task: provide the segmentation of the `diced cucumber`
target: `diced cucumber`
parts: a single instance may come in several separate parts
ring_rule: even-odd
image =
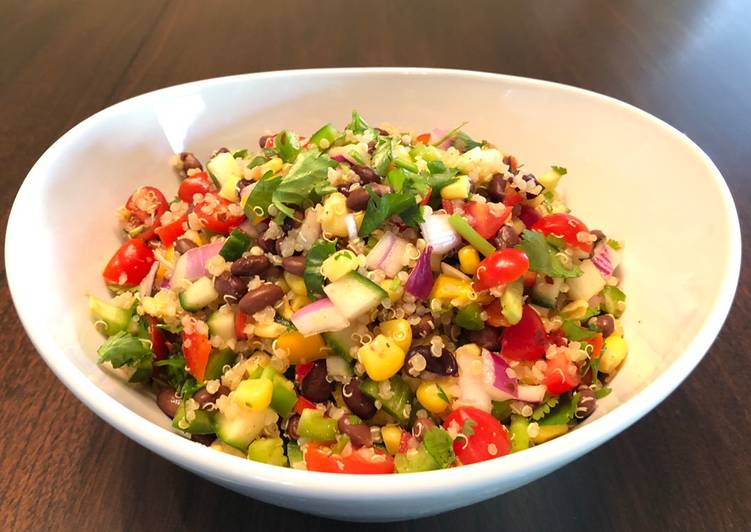
[[[229,445],[243,451],[247,449],[250,443],[258,437],[262,432],[266,424],[268,413],[266,410],[256,411],[246,408],[235,410],[231,417],[221,413],[217,413],[215,420],[215,427],[217,437]]]
[[[333,146],[334,142],[339,135],[339,133],[331,123],[327,123],[314,133],[310,136],[309,143],[319,147],[319,148],[323,149],[320,145],[320,141],[324,139],[328,142],[328,147]]]
[[[219,295],[215,289],[212,280],[207,277],[202,277],[193,283],[193,284],[180,294],[179,299],[182,307],[188,311],[196,311],[201,309],[218,299]]]
[[[237,356],[230,348],[212,351],[209,356],[206,367],[204,377],[205,380],[213,380],[221,378],[222,374],[222,368],[227,365],[233,365],[237,357]]]
[[[260,438],[254,441],[249,445],[248,452],[248,459],[254,461],[280,466],[287,466],[287,458],[284,453],[282,438],[276,437],[271,438]]]
[[[213,424],[213,414],[207,411],[199,409],[195,411],[195,415],[194,420],[190,421],[187,428],[183,428],[179,426],[180,422],[185,418],[185,401],[182,401],[178,409],[173,420],[172,427],[179,430],[193,434],[212,434],[215,432]]]
[[[336,281],[324,287],[324,291],[335,306],[347,319],[352,320],[376,308],[388,296],[387,292],[371,280],[356,272],[350,272]]]
[[[210,315],[207,322],[211,336],[218,336],[222,338],[226,341],[231,340],[236,338],[235,331],[235,312],[227,305],[221,307]]]
[[[511,418],[510,428],[511,440],[511,452],[517,452],[529,448],[529,438],[528,433],[529,419],[519,415],[512,415]]]
[[[582,274],[580,277],[570,278],[566,281],[569,287],[568,296],[574,300],[581,299],[587,301],[600,292],[605,286],[606,282],[595,265],[591,260],[587,259],[581,262],[580,267]]]
[[[342,357],[348,361],[352,361],[351,351],[353,347],[359,347],[360,343],[354,340],[352,336],[356,326],[351,326],[340,331],[321,333],[328,346],[332,349],[334,353]]]
[[[232,181],[236,178],[242,177],[242,172],[233,155],[227,151],[216,155],[207,164],[207,168],[218,182],[221,187],[224,183]]]
[[[103,331],[107,336],[111,336],[121,331],[127,330],[129,324],[132,316],[134,307],[130,309],[123,309],[102,300],[94,296],[89,296],[89,308],[91,313],[97,320],[106,323]]]
[[[552,283],[548,283],[544,277],[539,277],[532,289],[531,295],[531,299],[534,304],[548,308],[555,308],[560,291],[563,284],[563,278],[552,278]]]
[[[296,469],[306,469],[304,458],[303,454],[298,444],[291,441],[287,443],[287,455],[290,467]]]
[[[551,170],[537,177],[538,182],[547,190],[551,191],[555,189],[563,174],[565,174],[565,170],[561,169],[563,173],[562,173],[557,170],[561,167],[552,167]]]
[[[400,453],[395,456],[394,464],[397,473],[412,473],[439,469],[439,465],[433,457],[427,451],[421,444],[414,452]]]
[[[315,441],[320,441],[327,442],[336,440],[336,433],[337,421],[332,418],[325,417],[321,411],[309,407],[302,412],[298,425],[298,433],[300,437]]]
[[[624,293],[618,288],[614,286],[606,286],[603,290],[603,302],[606,312],[613,314],[614,317],[618,318],[623,314],[623,310],[619,304],[621,302],[625,303],[626,297]]]
[[[520,279],[507,285],[501,297],[502,314],[512,326],[520,322],[522,316],[523,296],[523,289],[524,291],[523,281]]]
[[[404,425],[408,424],[412,412],[415,408],[408,408],[411,404],[413,394],[410,388],[402,378],[398,375],[389,379],[391,395],[388,399],[384,399],[379,396],[379,383],[369,379],[364,380],[360,385],[361,391],[372,399],[380,401],[384,410],[398,420],[400,424]]]

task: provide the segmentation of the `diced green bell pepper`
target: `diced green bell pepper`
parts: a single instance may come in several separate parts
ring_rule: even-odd
[[[481,316],[482,308],[478,303],[470,303],[470,304],[460,309],[456,314],[454,318],[454,323],[458,326],[467,330],[476,331],[482,330],[485,326]]]
[[[323,413],[315,409],[305,409],[301,415],[298,426],[298,433],[300,437],[314,441],[327,442],[336,440],[336,431],[337,421],[331,418],[324,417]]]
[[[189,423],[187,428],[183,428],[179,426],[180,422],[185,418],[185,401],[182,401],[178,409],[173,420],[172,427],[179,430],[193,434],[197,434],[201,435],[206,434],[214,434],[215,430],[213,424],[213,415],[208,411],[200,409],[196,410],[194,419]]]
[[[420,445],[415,452],[403,453],[398,453],[395,457],[394,461],[395,467],[397,473],[412,473],[439,469],[439,466],[435,459],[428,453],[424,446]]]
[[[511,452],[517,452],[529,448],[529,436],[527,430],[529,423],[529,419],[519,415],[512,415],[511,418],[510,428],[511,438]]]
[[[239,259],[250,246],[251,242],[250,236],[240,229],[234,229],[226,239],[219,253],[226,261],[233,261]]]
[[[230,348],[219,350],[214,350],[209,356],[204,375],[204,380],[213,380],[221,378],[222,374],[223,374],[222,369],[225,365],[232,365],[235,361],[236,355]]]
[[[331,123],[327,123],[314,133],[310,136],[309,143],[317,146],[322,149],[320,145],[320,141],[324,139],[328,140],[328,147],[332,146],[339,135],[339,133],[336,129]]]
[[[397,375],[389,379],[391,395],[388,399],[384,399],[379,396],[379,383],[368,379],[364,380],[360,386],[362,392],[374,400],[379,400],[382,404],[382,408],[388,413],[396,418],[400,424],[404,425],[408,424],[412,412],[411,403],[413,394],[411,390],[401,377]],[[409,404],[410,408],[407,408]]]
[[[288,460],[284,453],[282,438],[276,437],[274,438],[260,438],[254,441],[249,445],[248,452],[248,459],[250,460],[283,467],[288,465]]]

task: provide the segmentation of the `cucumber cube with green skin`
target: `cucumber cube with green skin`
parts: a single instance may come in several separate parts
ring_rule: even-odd
[[[219,294],[214,287],[213,282],[209,277],[202,277],[193,283],[185,290],[180,294],[179,298],[182,308],[190,312],[197,311],[207,306],[219,298]]]
[[[246,409],[238,410],[231,416],[218,412],[215,416],[214,423],[217,437],[225,443],[244,452],[247,449],[251,441],[255,440],[262,432],[267,422],[269,415],[269,410],[257,411]]]
[[[439,466],[435,459],[430,455],[424,447],[420,445],[415,452],[405,453],[400,453],[396,455],[394,460],[395,468],[397,473],[411,473],[435,470],[439,468]]]
[[[505,290],[501,297],[502,314],[512,326],[520,322],[522,316],[523,296],[523,281],[520,279],[507,285]]]
[[[222,350],[215,350],[210,353],[207,363],[204,376],[204,380],[215,380],[221,378],[223,372],[222,370],[225,365],[233,365],[237,357],[231,349],[227,348]]]
[[[353,271],[324,287],[324,291],[337,309],[346,319],[352,320],[376,308],[388,295],[386,291],[369,279],[358,273]]]
[[[172,427],[179,430],[193,434],[205,435],[206,434],[214,434],[215,431],[213,421],[213,415],[208,411],[199,409],[195,411],[195,416],[193,420],[189,422],[187,428],[183,428],[180,426],[180,422],[185,419],[185,401],[182,401],[178,409],[173,420]]]
[[[207,325],[212,336],[218,336],[228,341],[236,338],[235,329],[235,314],[229,306],[223,306],[210,315],[207,321]]]
[[[620,318],[623,312],[622,306],[618,304],[621,302],[625,303],[626,295],[617,287],[608,285],[602,290],[603,298],[603,305],[605,308],[606,312],[611,314],[616,318]]]
[[[282,438],[274,437],[276,438],[260,438],[254,441],[249,445],[248,452],[248,459],[250,460],[283,467],[288,465],[287,458],[284,453]]]
[[[511,442],[511,452],[515,452],[529,448],[529,437],[528,433],[529,419],[518,415],[512,415],[511,418],[510,428]]]
[[[298,425],[298,433],[300,437],[308,439],[312,441],[325,442],[335,441],[337,432],[336,430],[337,422],[333,418],[324,417],[323,413],[315,409],[305,409],[301,415]]]
[[[305,469],[305,465],[304,458],[303,454],[298,444],[291,441],[287,443],[287,455],[290,467],[297,469]]]
[[[379,396],[379,383],[368,379],[364,380],[360,386],[361,391],[372,399],[380,401],[384,410],[388,413],[396,418],[401,425],[407,425],[410,419],[410,415],[414,409],[412,405],[413,394],[410,388],[401,377],[397,375],[389,379],[390,389],[392,394],[388,399],[384,399]]]
[[[564,282],[562,278],[552,278],[552,283],[548,283],[544,276],[538,276],[537,282],[533,286],[530,297],[533,304],[548,308],[555,308],[559,294]]]
[[[94,296],[89,296],[89,309],[92,315],[96,320],[105,324],[102,332],[108,336],[111,336],[121,331],[127,330],[131,320],[135,306],[129,309],[123,309],[102,300]]]
[[[336,355],[340,356],[350,363],[352,361],[352,357],[350,354],[352,348],[360,345],[360,343],[355,341],[352,336],[356,326],[352,326],[335,332],[324,332],[322,335],[326,343]]]

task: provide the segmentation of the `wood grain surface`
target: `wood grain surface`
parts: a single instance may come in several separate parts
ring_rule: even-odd
[[[152,0],[76,0],[60,1],[0,0],[0,213],[5,224],[15,193],[33,163],[54,140],[86,116],[127,97],[181,82],[229,74],[304,67],[394,65],[450,67],[514,74],[563,82],[608,94],[639,106],[684,131],[712,157],[728,181],[741,217],[744,247],[749,245],[751,206],[751,97],[751,4],[746,0],[646,0],[610,2],[599,0],[357,2],[340,0],[255,2]],[[746,387],[751,380],[750,298],[751,272],[744,264],[736,300],[727,323],[704,361],[675,393],[631,429],[561,470],[504,496],[437,517],[389,525],[363,525],[366,530],[748,530],[751,501],[751,424]],[[122,436],[92,414],[67,391],[44,365],[19,324],[11,302],[3,268],[0,285],[0,416],[5,430],[0,448],[0,530],[351,530],[353,526],[283,510],[247,499],[187,473]],[[701,260],[688,251],[684,260]]]

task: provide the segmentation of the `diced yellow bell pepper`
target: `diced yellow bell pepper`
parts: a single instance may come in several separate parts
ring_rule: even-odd
[[[330,354],[325,342],[320,334],[305,337],[298,331],[290,331],[283,334],[276,339],[275,346],[276,350],[286,354],[286,357],[291,364],[299,364],[325,358]]]
[[[529,438],[533,443],[538,444],[543,443],[564,434],[568,431],[568,427],[565,423],[560,425],[555,425],[539,426],[539,431],[536,436]]]
[[[430,299],[436,299],[448,305],[464,306],[476,299],[476,295],[469,281],[449,276],[445,274],[441,274],[437,278],[430,295]]]
[[[285,271],[283,275],[285,281],[293,293],[299,296],[307,296],[307,289],[303,277],[301,277]]]
[[[453,183],[442,188],[440,192],[441,199],[452,200],[465,199],[469,197],[470,187],[470,181],[468,175],[459,175]]]
[[[410,348],[412,341],[412,331],[411,326],[406,319],[395,319],[380,323],[380,331],[395,343],[406,353]]]
[[[386,425],[381,428],[381,437],[388,453],[393,455],[398,454],[402,436],[403,429],[397,425]]]
[[[321,268],[321,273],[329,280],[333,282],[350,272],[358,269],[360,264],[355,253],[350,250],[346,249],[336,252],[323,261]]]
[[[364,367],[369,377],[375,381],[384,381],[390,378],[398,372],[404,363],[405,357],[405,351],[400,348],[396,343],[383,334],[379,334],[370,343],[363,346],[358,350],[357,357],[359,361]]]
[[[168,271],[164,265],[160,263],[156,275],[154,283],[155,286],[160,286],[161,282],[164,278]],[[171,246],[164,251],[163,257],[169,262],[174,264],[175,260],[175,253],[174,246]]]
[[[461,271],[468,275],[474,275],[479,265],[480,261],[479,252],[472,245],[468,245],[461,248],[458,252],[458,257]]]
[[[268,408],[271,402],[273,390],[273,385],[270,379],[251,379],[242,381],[232,394],[233,400],[241,404],[244,404],[254,410],[259,411]]]
[[[426,381],[421,383],[417,390],[416,395],[419,403],[432,413],[439,414],[443,412],[448,408],[450,404],[447,400],[450,401],[448,395],[444,390],[442,398],[441,390],[437,384],[433,382],[428,382]]]
[[[322,206],[318,212],[318,221],[321,225],[322,231],[326,233],[340,237],[347,237],[349,233],[345,219],[348,212],[346,205],[346,197],[341,193],[335,192],[326,197]]]
[[[605,339],[603,345],[603,350],[600,359],[599,371],[606,373],[611,373],[619,367],[625,358],[628,352],[628,346],[625,340],[617,334],[613,334]]]

